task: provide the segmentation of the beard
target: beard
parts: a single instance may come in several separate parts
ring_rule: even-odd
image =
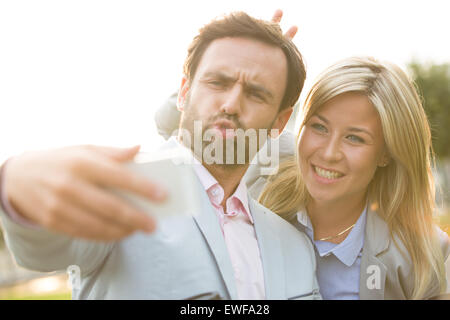
[[[182,143],[187,147],[191,149],[197,159],[203,164],[212,165],[219,165],[231,169],[236,167],[247,166],[267,140],[267,130],[271,128],[275,120],[271,122],[269,128],[249,129],[242,125],[237,116],[219,112],[205,119],[201,119],[195,106],[191,105],[189,92],[185,101],[184,111],[180,123],[180,129],[182,133],[179,137]],[[230,121],[235,129],[226,129],[233,131],[233,134],[224,136],[221,131],[214,128],[214,123],[220,120],[225,120]],[[259,129],[265,129],[261,132]]]

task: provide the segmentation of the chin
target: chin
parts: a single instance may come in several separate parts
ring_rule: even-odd
[[[311,188],[307,188],[310,196],[315,202],[332,202],[337,200],[340,198],[339,195],[332,191],[326,191],[322,189],[315,187]]]
[[[329,195],[316,195],[310,194],[311,198],[315,201],[314,202],[320,203],[324,203],[333,202],[337,200],[337,198]]]

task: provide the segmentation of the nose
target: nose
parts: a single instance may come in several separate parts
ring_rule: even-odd
[[[339,137],[335,136],[331,136],[326,139],[325,140],[322,149],[321,156],[324,161],[330,163],[334,163],[340,161],[343,157],[343,153],[341,149],[341,146]]]
[[[225,94],[224,100],[221,106],[221,111],[224,113],[232,115],[237,114],[241,111],[243,95],[243,90],[242,86],[237,83],[229,89]]]

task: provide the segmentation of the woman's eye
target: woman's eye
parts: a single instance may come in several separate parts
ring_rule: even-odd
[[[316,130],[323,132],[326,132],[326,127],[318,123],[314,123],[310,126]]]
[[[348,138],[348,139],[353,142],[359,143],[363,143],[365,142],[364,139],[363,139],[360,137],[354,135],[350,135],[346,137]]]

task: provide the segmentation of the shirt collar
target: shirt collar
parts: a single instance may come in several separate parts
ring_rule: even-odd
[[[205,190],[210,198],[211,202],[213,202],[212,197],[218,197],[216,202],[221,203],[224,196],[224,192],[222,187],[206,168],[193,156],[193,168]],[[242,178],[239,184],[233,195],[228,198],[226,204],[228,212],[239,210],[242,205],[242,212],[249,220],[253,225],[253,219],[250,213],[248,202],[247,188],[245,183]]]
[[[321,257],[325,256],[331,253],[337,257],[341,262],[348,266],[353,265],[361,251],[364,243],[364,235],[367,211],[367,206],[366,206],[356,223],[344,241],[339,244],[335,245],[328,242],[318,240],[314,242],[318,252]],[[305,210],[302,210],[297,213],[297,221],[306,228],[306,232],[313,241],[313,231],[312,224]]]

